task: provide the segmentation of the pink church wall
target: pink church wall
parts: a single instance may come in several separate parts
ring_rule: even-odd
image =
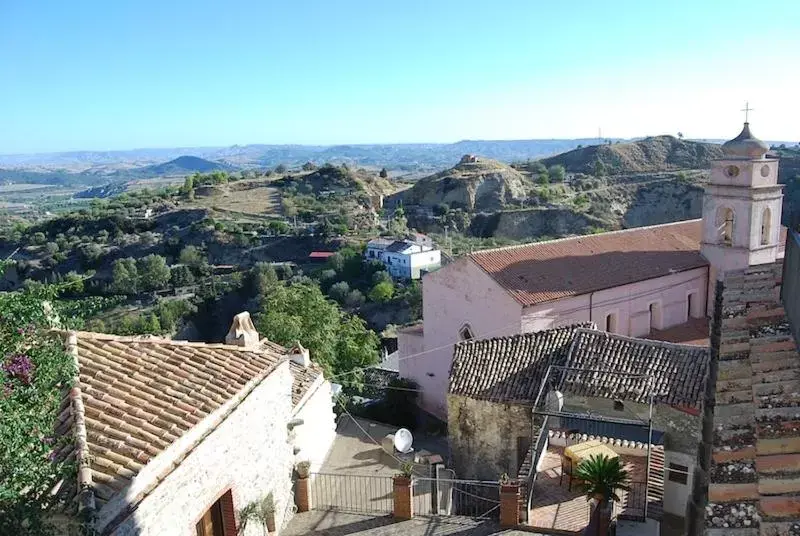
[[[400,376],[415,380],[423,390],[419,402],[424,409],[442,418],[446,417],[446,397],[454,343],[459,341],[459,331],[468,324],[475,338],[488,338],[520,333],[521,306],[468,258],[462,258],[438,271],[425,275],[423,283],[424,350],[420,350],[413,338],[402,334],[398,342]],[[421,351],[425,353],[415,357],[406,357]]]
[[[523,332],[542,330],[578,322],[594,321],[600,329],[606,329],[606,316],[610,313],[616,317],[616,333],[629,336],[642,336],[650,332],[650,304],[654,303],[660,310],[660,320],[654,327],[663,329],[687,322],[688,294],[693,293],[693,317],[705,316],[707,293],[707,268],[699,268],[658,278],[595,292],[591,295],[583,295],[525,308],[521,324]]]

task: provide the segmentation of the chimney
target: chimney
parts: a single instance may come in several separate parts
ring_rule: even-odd
[[[247,348],[257,348],[260,343],[260,336],[255,328],[251,318],[249,312],[245,311],[236,315],[225,339],[225,344],[235,345]]]
[[[309,349],[304,348],[298,340],[295,345],[291,349],[289,354],[291,361],[292,361],[305,368],[311,365]]]

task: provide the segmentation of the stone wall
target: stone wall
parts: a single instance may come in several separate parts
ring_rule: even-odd
[[[448,432],[452,466],[458,478],[489,480],[496,480],[504,473],[515,476],[530,443],[532,411],[531,407],[496,403],[448,394]],[[523,452],[518,452],[518,439],[522,446]]]
[[[718,359],[713,419],[713,435],[709,434],[711,456],[708,472],[696,475],[708,481],[708,505],[696,504],[699,516],[704,516],[705,533],[709,536],[734,535],[773,535],[800,534],[800,401],[798,376],[800,357],[778,298],[781,270],[781,262],[724,274],[720,301]],[[700,534],[701,528],[689,527],[688,534]]]
[[[293,501],[290,476],[293,464],[292,448],[288,440],[287,424],[291,417],[291,377],[288,361],[280,365],[247,396],[238,407],[192,450],[169,475],[146,496],[131,515],[112,532],[116,536],[194,536],[196,523],[207,509],[229,488],[232,492],[236,512],[252,501],[262,499],[268,492],[272,492],[276,503],[276,525],[280,529],[291,516]],[[98,515],[98,534],[102,533],[105,526],[125,505],[111,501]],[[249,526],[245,535],[252,536],[262,534],[261,527]],[[151,464],[169,453],[169,449],[152,460]],[[206,418],[213,419],[217,411]]]

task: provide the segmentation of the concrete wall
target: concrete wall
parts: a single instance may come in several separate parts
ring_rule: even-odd
[[[311,461],[311,471],[319,471],[331,448],[336,435],[335,430],[336,426],[330,382],[320,377],[317,381],[309,390],[305,399],[300,402],[294,410],[294,419],[301,419],[304,424],[294,427],[290,432],[290,437],[295,448],[299,450],[295,456],[295,462],[306,461]]]
[[[653,410],[653,429],[665,432],[664,447],[668,450],[695,456],[700,439],[701,417],[663,404],[655,404]],[[649,405],[625,401],[623,411],[613,410],[613,400],[599,397],[582,397],[566,394],[564,402],[564,411],[584,412],[590,409],[592,413],[626,419],[638,419],[646,423],[648,418]]]
[[[523,332],[537,331],[578,322],[594,321],[600,329],[606,329],[606,316],[612,314],[617,328],[613,332],[628,336],[640,336],[648,334],[651,328],[663,329],[684,323],[688,320],[688,296],[692,293],[692,318],[705,316],[707,297],[707,268],[703,267],[618,287],[525,308],[521,323]],[[650,304],[654,304],[656,313],[651,320]]]
[[[410,268],[410,277],[413,279],[418,279],[421,275],[421,271],[432,271],[438,269],[441,265],[441,254],[440,250],[430,250],[416,253],[409,256]]]
[[[291,378],[288,362],[282,364],[248,395],[240,405],[223,421],[139,504],[137,509],[112,533],[117,536],[194,536],[196,523],[207,509],[228,489],[232,490],[234,507],[237,511],[252,501],[261,499],[271,490],[276,502],[276,526],[280,528],[288,520],[293,502],[290,476],[293,464],[292,448],[288,440],[287,424],[291,415]],[[180,439],[148,464],[132,482],[130,496],[135,495],[134,489],[153,481],[152,470],[182,450]],[[98,533],[125,505],[124,497],[108,502],[98,515]],[[203,424],[227,410],[225,404],[189,432],[202,428]],[[247,536],[261,535],[261,527],[252,526],[247,529]]]
[[[426,274],[423,279],[424,354],[406,360],[400,347],[400,376],[415,380],[423,391],[418,401],[424,409],[442,418],[446,418],[446,397],[454,343],[460,341],[459,332],[467,324],[476,339],[516,334],[520,332],[521,306],[502,288],[468,258],[462,258],[433,273]]]
[[[664,511],[677,516],[684,517],[686,513],[687,501],[693,485],[694,471],[696,463],[696,456],[678,452],[666,450],[664,454],[665,458],[664,492],[663,501]],[[669,472],[670,463],[688,467],[687,484],[682,484],[669,479],[670,470]]]
[[[526,452],[518,452],[518,438],[522,438],[527,446],[531,435],[531,408],[523,406],[500,404],[458,396],[448,395],[448,436],[451,453],[452,467],[456,472],[458,478],[489,480],[497,480],[504,472],[516,477],[521,462]]]

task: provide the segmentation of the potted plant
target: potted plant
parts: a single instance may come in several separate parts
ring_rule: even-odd
[[[507,472],[500,475],[499,480],[501,491],[501,493],[516,493],[519,487],[518,483],[514,480],[511,479]]]
[[[270,533],[275,533],[275,507],[273,494],[270,491],[261,501],[252,501],[239,511],[239,517],[240,521],[239,534],[244,534],[247,527],[251,522],[256,523],[262,527],[262,533],[266,536]]]
[[[399,484],[403,484],[407,485],[410,484],[413,474],[413,470],[414,466],[413,463],[408,462],[401,464],[400,472],[395,475],[395,482]]]
[[[598,508],[602,511],[610,510],[611,502],[620,500],[617,491],[631,489],[625,484],[628,480],[628,473],[624,468],[619,458],[611,458],[602,454],[592,456],[580,463],[575,472],[574,476],[581,484],[587,496],[587,500],[593,500]]]
[[[296,464],[295,469],[297,473],[299,478],[308,478],[310,473],[310,469],[311,463],[310,461],[301,461]]]

